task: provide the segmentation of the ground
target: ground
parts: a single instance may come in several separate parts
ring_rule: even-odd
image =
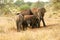
[[[29,28],[25,31],[18,32],[16,31],[16,25],[15,22],[12,23],[10,21],[11,21],[10,19],[8,19],[9,22],[6,21],[5,19],[4,20],[2,19],[3,21],[0,20],[0,28],[1,30],[0,30],[0,40],[60,40],[60,18],[50,18],[50,17],[47,17],[47,15],[45,15],[45,23],[46,23],[46,27],[43,27],[41,22],[41,27],[40,28],[31,29]],[[11,23],[11,25],[7,23]],[[1,25],[4,25],[4,26],[1,26]],[[13,22],[14,20],[12,20]],[[6,26],[6,25],[8,25]],[[5,30],[7,30],[5,31]],[[1,18],[0,19],[1,19]],[[3,23],[2,23],[3,22]],[[5,24],[4,23],[5,23]],[[13,24],[14,24],[14,25]],[[13,26],[12,26],[13,25]],[[2,29],[1,28],[2,28]]]

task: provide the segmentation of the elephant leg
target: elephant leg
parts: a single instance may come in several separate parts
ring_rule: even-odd
[[[33,23],[32,24],[32,28],[37,28],[37,22]]]
[[[23,24],[23,30],[26,30],[28,25],[26,21],[23,21],[22,26]]]
[[[42,20],[41,17],[39,21],[39,27]]]
[[[17,23],[17,30],[19,33],[21,26],[21,25],[18,21]]]
[[[19,31],[19,24],[17,24],[17,31]]]
[[[32,28],[36,28],[34,26],[36,25],[32,24]]]
[[[22,24],[23,28],[22,30],[25,30],[25,25],[24,20]]]
[[[27,22],[26,21],[24,27],[25,29],[23,30],[26,30],[28,26]]]
[[[35,23],[35,27],[37,28],[38,27],[38,23]]]
[[[46,25],[44,21],[44,18],[41,18],[42,21],[45,28]]]
[[[41,27],[40,26],[40,22],[38,18],[37,21],[36,25],[37,23],[37,28]]]
[[[34,25],[32,21],[30,23],[30,27],[31,25],[33,29],[34,27]]]
[[[32,28],[36,28],[37,27],[37,23],[35,22],[36,23],[32,22],[31,25],[32,23]]]
[[[37,26],[36,22],[35,24],[34,22],[32,25],[32,28],[36,28]]]
[[[38,29],[40,26],[40,20],[37,25],[38,25]]]

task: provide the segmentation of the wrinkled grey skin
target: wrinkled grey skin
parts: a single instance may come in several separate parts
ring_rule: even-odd
[[[31,9],[28,10],[27,12],[22,12],[22,14],[24,17],[25,15],[31,15],[29,17],[27,16],[28,17],[27,19],[25,18],[26,22],[27,22],[27,24],[30,24],[30,26],[32,26],[32,29],[34,26],[37,26],[37,20],[36,19],[37,19],[35,15],[33,15],[33,12],[31,11]],[[30,17],[30,18],[29,18]],[[34,23],[35,22],[35,23]]]
[[[35,22],[36,24],[36,17],[33,15],[27,15],[23,16],[22,14],[19,14],[17,20],[16,21],[17,27],[17,31],[24,30],[26,30],[28,26],[28,24],[33,24],[31,25],[33,29]]]
[[[20,31],[22,28],[23,16],[22,15],[18,13],[17,16],[18,16],[16,21],[17,27],[17,31]]]
[[[38,26],[38,18],[37,20],[36,16],[32,17],[30,20],[30,24],[32,27],[33,28],[37,28]]]
[[[43,24],[44,28],[46,25],[44,19],[44,17],[46,10],[45,8],[41,8],[40,20],[40,23],[42,20]]]
[[[35,28],[37,26],[36,22],[37,24],[37,20],[36,16],[32,15],[26,15],[28,16],[24,17],[27,22],[27,24],[31,24],[29,25],[33,27],[31,28]]]
[[[28,26],[28,21],[30,21],[30,19],[31,17],[28,17],[27,15],[24,16],[21,14],[19,13],[16,21],[16,24],[17,24],[17,31],[20,31],[20,30],[26,30]],[[25,17],[26,16],[26,17]]]
[[[37,27],[39,28],[40,26],[40,22],[42,21],[44,26],[46,26],[44,20],[44,15],[46,11],[45,8],[40,8],[42,9],[38,9],[38,13],[36,14],[31,12],[31,10],[28,11],[30,12],[23,13],[18,15],[17,22],[16,20],[17,26],[17,31],[20,31],[22,28],[23,30],[27,29],[29,23],[32,27],[32,28]],[[25,15],[29,15],[29,17],[27,16]],[[32,15],[32,16],[31,17],[31,15]],[[26,20],[26,18],[27,18],[27,19]]]
[[[38,11],[38,13],[33,13],[33,16],[34,14],[37,18],[37,23],[39,28],[40,27],[40,23],[42,20],[44,28],[46,25],[45,24],[44,17],[46,10],[45,8],[39,8]]]

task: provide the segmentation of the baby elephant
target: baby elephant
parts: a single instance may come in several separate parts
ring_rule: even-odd
[[[24,17],[24,21],[25,19],[28,25],[29,23],[31,27],[32,25],[32,28],[34,28],[38,25],[36,24],[37,22],[36,16],[32,15],[25,15]]]

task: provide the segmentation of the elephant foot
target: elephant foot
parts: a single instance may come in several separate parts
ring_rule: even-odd
[[[40,28],[40,25],[37,25],[37,28]]]
[[[46,25],[43,26],[46,27]]]
[[[27,30],[27,27],[25,27],[24,26],[23,31]]]
[[[44,26],[45,27],[46,27],[45,23]]]
[[[23,29],[23,31],[26,31],[26,29]]]
[[[17,32],[20,32],[22,30],[19,28],[17,28]]]
[[[20,30],[17,30],[17,32],[20,32]]]
[[[36,27],[32,26],[32,29]]]
[[[36,27],[39,28],[40,28],[40,26]]]

